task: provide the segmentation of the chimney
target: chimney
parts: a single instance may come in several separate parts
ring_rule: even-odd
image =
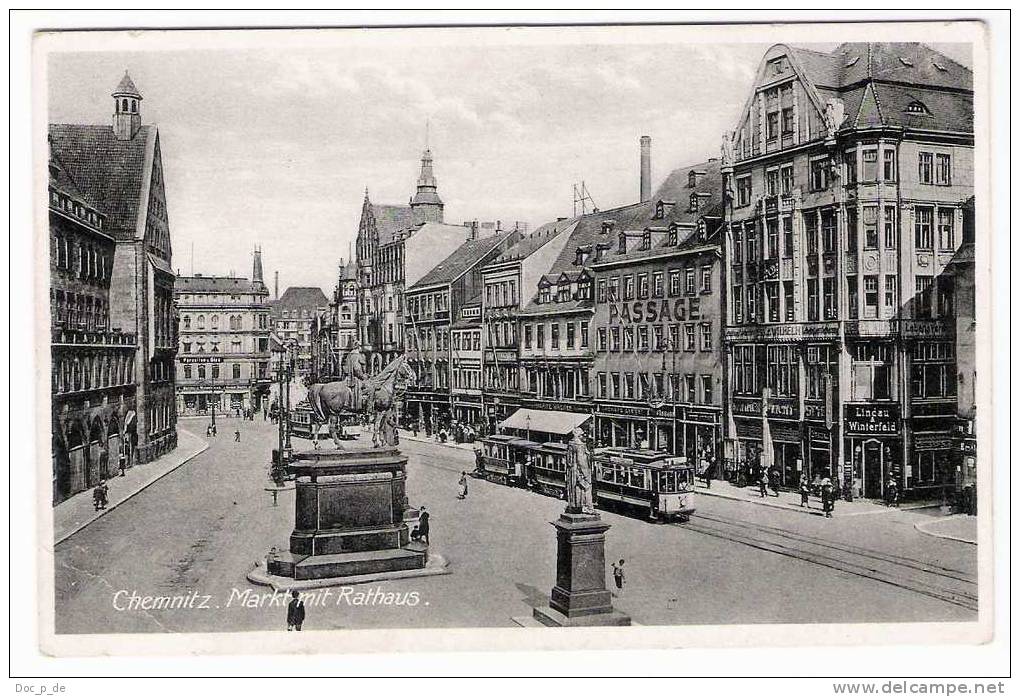
[[[279,294],[278,290],[279,286],[279,272],[278,270],[274,272],[274,300],[279,300]]]
[[[643,135],[640,139],[640,201],[643,202],[650,200],[651,196],[650,188],[651,184],[650,160],[651,138]]]

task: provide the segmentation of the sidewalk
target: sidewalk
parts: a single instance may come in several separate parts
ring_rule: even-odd
[[[958,514],[917,523],[913,527],[923,534],[969,544],[977,545],[977,516],[962,514]]]
[[[473,451],[480,447],[480,443],[457,443],[450,439],[445,443],[441,443],[434,438],[428,438],[423,435],[415,436],[411,431],[407,431],[400,429],[399,434],[401,440],[406,440],[426,443],[465,450],[469,451]]]
[[[83,491],[53,507],[54,545],[59,544],[94,521],[208,448],[209,444],[206,440],[183,429],[178,429],[178,446],[171,452],[151,462],[133,466],[122,476],[113,476],[107,482],[109,491],[107,508],[96,512],[93,505],[92,490]]]
[[[821,500],[813,495],[809,500],[809,507],[801,507],[799,492],[780,491],[776,497],[770,488],[766,497],[761,497],[757,486],[739,488],[724,480],[713,480],[712,488],[706,488],[703,481],[698,479],[695,488],[697,494],[717,497],[811,515],[823,516]],[[858,499],[852,502],[840,500],[835,505],[834,516],[842,517],[883,513],[887,513],[896,509],[866,499]]]

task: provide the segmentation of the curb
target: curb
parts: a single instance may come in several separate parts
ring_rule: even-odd
[[[401,434],[400,438],[415,442],[423,443],[445,447],[468,452],[473,452],[477,449],[471,446],[463,447],[464,444],[448,443],[442,443],[429,439],[417,438],[411,435],[405,435]]]
[[[95,512],[98,514],[86,520],[86,521],[60,537],[54,539],[53,548],[65,541],[139,493],[207,450],[211,446],[207,443],[200,440],[202,447],[182,460],[177,464],[143,485],[112,505],[108,505],[104,510]]]
[[[914,529],[922,534],[937,538],[950,540],[966,544],[974,545],[978,544],[977,540],[971,540],[953,535],[929,531],[926,527],[942,521],[953,518],[966,516],[966,514],[954,514],[945,518],[929,521],[924,521],[913,524]]]
[[[701,488],[696,488],[695,495],[704,495],[748,504],[768,507],[789,512],[793,512],[815,516],[823,516],[821,508],[802,508],[798,505],[788,505],[769,501],[728,495]],[[885,507],[876,507],[875,511],[845,512],[840,516],[833,515],[833,517],[850,517],[883,513],[888,513],[896,509]]]

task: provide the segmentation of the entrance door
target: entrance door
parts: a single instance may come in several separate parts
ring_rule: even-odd
[[[878,441],[872,440],[865,443],[863,447],[863,497],[876,499],[882,497],[884,477],[882,447]]]

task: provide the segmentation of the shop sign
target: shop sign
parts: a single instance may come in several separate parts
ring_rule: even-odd
[[[177,359],[182,363],[189,364],[221,363],[223,362],[223,357],[208,356],[210,357],[197,357],[193,358],[185,357]]]
[[[846,404],[845,409],[845,423],[846,435],[895,435],[899,433],[899,404],[882,405],[870,404]]]
[[[645,417],[648,415],[648,410],[641,407],[630,407],[619,405],[599,405],[599,413],[605,415],[619,415]]]
[[[777,398],[773,397],[768,401],[768,415],[781,418],[797,419],[798,415],[797,401],[793,399]],[[755,416],[760,417],[762,412],[761,398],[734,398],[733,409],[734,413],[743,416]]]
[[[699,320],[703,318],[699,297],[683,297],[674,299],[667,298],[628,302],[616,302],[608,304],[608,324],[636,324],[647,323],[651,324],[675,321]]]
[[[685,421],[712,424],[718,423],[717,413],[707,411],[690,409],[685,409],[682,416]]]
[[[914,433],[914,450],[948,450],[953,448],[953,439],[950,435],[941,433]]]
[[[826,409],[824,403],[805,403],[804,410],[804,415],[805,419],[822,421],[826,419]]]
[[[956,406],[955,402],[946,402],[942,403],[933,403],[911,404],[911,415],[916,417],[939,416],[950,416],[955,414],[956,410]]]
[[[901,321],[902,333],[906,338],[922,338],[926,339],[945,338],[951,338],[952,332],[948,323],[944,320],[929,320],[907,319]]]
[[[838,339],[838,331],[836,322],[817,322],[815,323],[792,323],[776,324],[748,327],[729,327],[725,329],[725,338],[729,341],[745,341],[749,342],[768,341],[834,340]]]

